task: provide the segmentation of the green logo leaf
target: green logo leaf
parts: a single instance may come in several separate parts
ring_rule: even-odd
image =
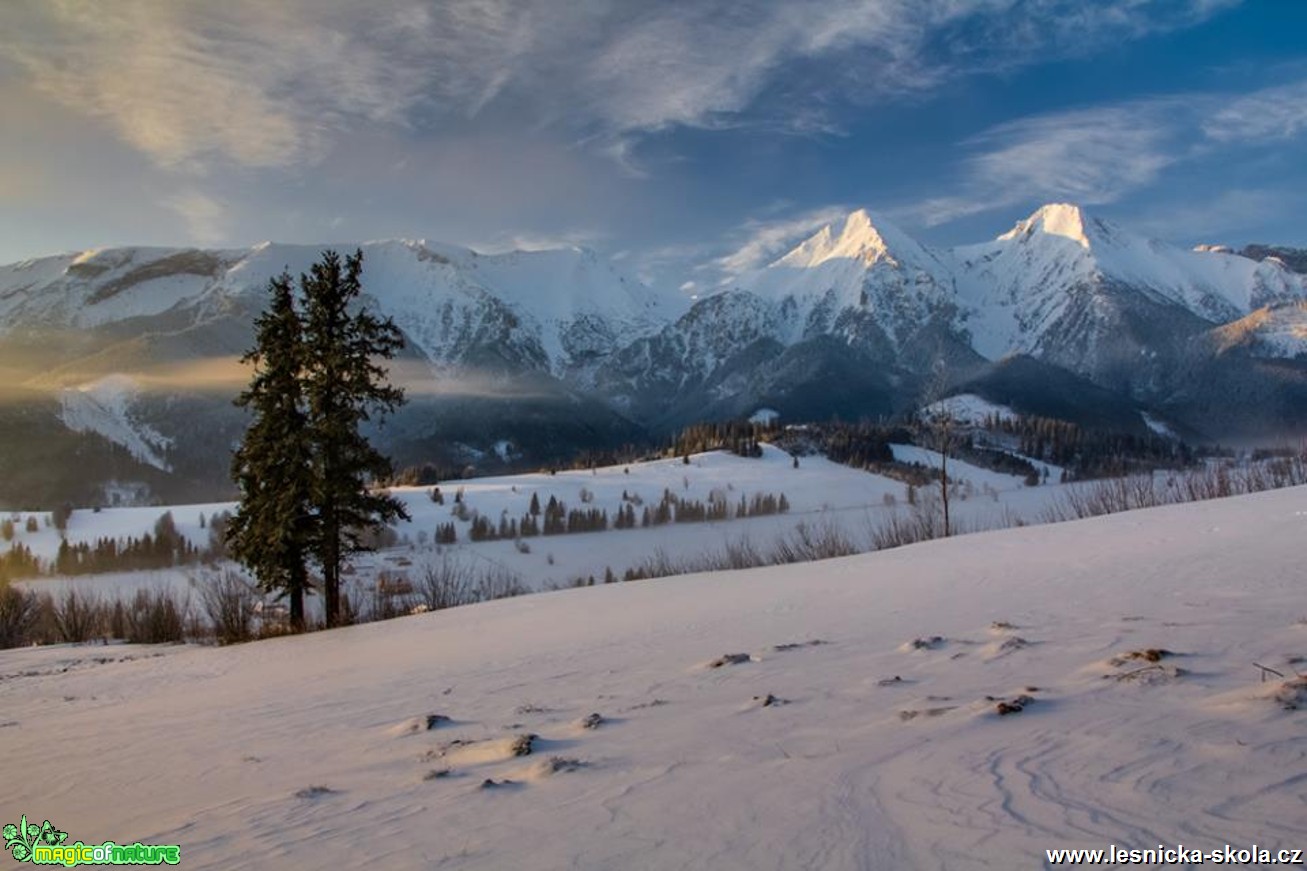
[[[24,813],[17,825],[11,824],[4,825],[0,832],[4,836],[5,845],[4,849],[11,852],[12,856],[16,861],[23,862],[32,860],[37,843],[52,846],[58,846],[66,839],[67,834],[58,830],[47,820],[40,826],[28,822]]]

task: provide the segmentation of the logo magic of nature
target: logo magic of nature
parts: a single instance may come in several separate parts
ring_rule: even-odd
[[[59,865],[67,867],[84,864],[93,865],[177,865],[180,861],[180,845],[145,845],[138,843],[122,845],[109,841],[102,844],[66,843],[67,833],[57,829],[47,820],[39,826],[28,822],[24,814],[18,824],[5,824],[1,830],[5,843],[5,850],[11,852],[14,860],[41,865]]]

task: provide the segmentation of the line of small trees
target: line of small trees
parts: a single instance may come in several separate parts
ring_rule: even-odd
[[[666,488],[658,504],[645,506],[637,519],[637,498],[624,494],[623,503],[611,517],[606,510],[594,507],[571,508],[552,495],[542,509],[536,494],[532,494],[531,509],[518,520],[503,512],[497,523],[468,507],[461,499],[455,503],[455,516],[470,523],[467,537],[473,542],[522,539],[541,535],[549,536],[656,526],[674,523],[698,523],[781,514],[790,511],[790,504],[785,494],[755,493],[751,496],[741,494],[739,501],[732,504],[716,491],[705,501],[683,498]],[[459,539],[454,522],[437,524],[434,539],[438,545],[455,544]]]
[[[155,569],[199,562],[207,554],[179,532],[171,512],[166,512],[154,523],[153,534],[145,533],[140,538],[132,537],[121,539],[102,537],[93,545],[84,541],[72,545],[66,538],[62,539],[52,567],[53,574],[76,575],[119,570]]]
[[[225,531],[232,514],[224,511],[215,513],[205,524],[209,532],[207,545],[202,547],[194,544],[178,530],[172,512],[166,512],[157,519],[152,530],[139,536],[113,537],[102,536],[93,542],[85,541],[74,543],[62,538],[54,560],[42,560],[34,555],[30,548],[20,542],[13,543],[8,552],[0,553],[0,580],[30,578],[43,574],[64,575],[85,575],[117,571],[145,570],[215,562],[227,557]]]
[[[683,428],[674,440],[669,455],[686,457],[690,454],[718,450],[727,450],[741,457],[757,458],[762,455],[760,442],[769,440],[781,430],[776,421],[762,422],[731,420],[725,421],[699,423]]]

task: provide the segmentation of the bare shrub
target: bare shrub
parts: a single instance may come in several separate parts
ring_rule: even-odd
[[[398,532],[392,526],[381,524],[383,525],[368,526],[356,531],[359,543],[364,550],[373,551],[388,549],[397,546],[400,540]]]
[[[372,622],[392,619],[411,614],[418,603],[417,597],[411,593],[399,593],[387,590],[381,587],[373,587],[364,599],[364,609],[356,622]]]
[[[477,580],[476,589],[477,601],[486,601],[519,596],[532,592],[520,580],[517,575],[506,569],[494,567],[485,571]]]
[[[180,600],[168,589],[157,588],[152,590],[139,588],[132,599],[123,606],[123,634],[128,642],[145,644],[180,643],[185,639],[185,626],[189,603],[186,599]]]
[[[799,522],[792,533],[777,542],[772,555],[772,563],[777,564],[804,562],[847,556],[859,553],[860,549],[848,536],[837,522],[826,519],[816,523]]]
[[[0,649],[15,647],[29,642],[29,635],[32,631],[39,616],[39,608],[36,595],[29,590],[15,587],[4,581],[0,581]]]
[[[114,639],[122,640],[127,637],[127,609],[121,600],[114,600],[107,610],[109,636]]]
[[[366,593],[358,588],[356,583],[343,583],[340,588],[340,607],[337,626],[344,626],[354,625],[363,622],[367,612]]]
[[[743,569],[759,567],[767,564],[766,557],[746,538],[726,542],[723,553],[724,568],[735,569]]]
[[[439,610],[471,603],[475,583],[474,574],[464,562],[447,554],[436,560],[429,560],[420,564],[415,585],[415,591],[418,598],[429,610]]]
[[[255,606],[262,599],[256,587],[232,569],[225,569],[219,572],[206,572],[197,577],[191,577],[191,585],[199,588],[201,607],[219,644],[230,644],[248,641],[254,637],[254,620]]]
[[[916,508],[906,513],[892,513],[870,529],[870,537],[873,549],[881,550],[899,547],[939,537],[940,525],[937,521],[938,515],[931,511],[923,511]]]
[[[670,576],[692,572],[697,569],[687,567],[685,561],[679,562],[674,561],[666,551],[660,547],[626,570],[624,580],[635,580]]]
[[[83,643],[101,635],[104,629],[106,609],[98,597],[85,592],[79,592],[76,586],[70,586],[56,599],[52,599],[50,611],[54,630],[60,640],[66,643]]]
[[[469,563],[445,553],[438,559],[429,560],[421,564],[413,588],[417,603],[431,611],[524,594],[530,592],[522,583],[516,574],[505,568],[492,566],[479,570]]]

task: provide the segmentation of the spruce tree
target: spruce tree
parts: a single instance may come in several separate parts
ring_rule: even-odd
[[[295,307],[290,275],[285,274],[270,280],[271,307],[256,320],[256,346],[241,359],[256,366],[251,383],[235,403],[250,410],[254,417],[233,459],[232,474],[240,492],[240,503],[226,530],[231,555],[254,573],[262,589],[289,597],[292,628],[302,630],[304,622],[304,593],[310,589],[306,564],[315,528],[310,502],[313,472],[306,407],[301,381],[304,362],[301,319]]]
[[[386,383],[386,372],[377,361],[394,357],[403,344],[400,332],[389,318],[379,318],[358,305],[361,292],[362,250],[344,259],[329,250],[301,281],[304,303],[304,386],[314,463],[312,501],[319,530],[312,543],[313,554],[322,569],[326,625],[331,628],[340,622],[340,581],[342,564],[350,554],[367,549],[360,536],[407,515],[401,503],[388,495],[368,490],[368,483],[393,476],[390,461],[372,446],[360,431],[361,425],[396,409],[403,401],[403,390]]]

